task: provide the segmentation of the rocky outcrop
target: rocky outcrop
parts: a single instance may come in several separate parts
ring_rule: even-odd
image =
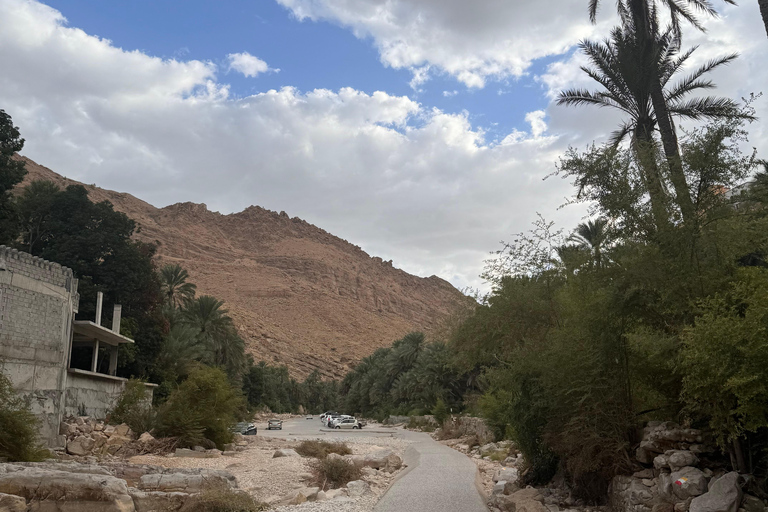
[[[124,447],[133,441],[135,437],[128,425],[108,425],[103,422],[90,417],[67,417],[61,423],[59,433],[66,437],[66,453],[76,457],[115,455],[119,455],[124,451]]]
[[[743,479],[736,473],[715,473],[709,468],[700,468],[702,454],[706,455],[715,451],[709,444],[705,433],[695,429],[683,428],[671,422],[651,422],[644,430],[643,438],[636,452],[637,462],[651,466],[630,476],[618,476],[613,479],[609,491],[609,500],[614,512],[745,512],[748,506],[754,512],[765,512],[765,503],[757,497],[742,493]]]
[[[237,490],[237,482],[231,474],[220,470],[163,468],[152,466],[120,464],[106,465],[45,462],[20,464],[0,464],[0,511],[20,512],[28,509],[43,512],[148,512],[155,511],[172,512],[181,510],[192,496],[209,489],[222,489]]]

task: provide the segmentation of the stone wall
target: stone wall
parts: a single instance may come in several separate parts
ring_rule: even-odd
[[[52,446],[59,445],[58,430],[62,417],[67,378],[66,370],[70,348],[72,322],[78,307],[77,280],[70,269],[4,246],[0,246],[0,369],[10,380],[12,384],[21,394],[29,399],[32,411],[42,420],[41,435]]]

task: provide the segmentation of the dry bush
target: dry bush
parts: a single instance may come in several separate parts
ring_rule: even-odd
[[[312,470],[314,477],[314,484],[324,490],[342,487],[351,481],[359,480],[362,476],[361,468],[349,461],[338,458],[327,458],[319,459],[312,464]]]
[[[345,443],[337,442],[331,443],[331,442],[315,440],[305,440],[296,449],[297,453],[306,457],[313,457],[319,459],[325,459],[329,453],[334,453],[341,455],[347,455],[352,453],[352,451]]]
[[[261,512],[266,510],[270,507],[266,504],[256,501],[247,494],[243,492],[238,492],[228,489],[219,488],[207,490],[199,494],[193,495],[185,504],[182,508],[182,512]]]

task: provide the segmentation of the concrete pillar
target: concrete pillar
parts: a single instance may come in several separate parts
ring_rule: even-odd
[[[121,305],[115,303],[113,313],[112,328],[112,332],[118,334],[120,333],[121,315]]]
[[[99,350],[99,341],[95,339],[94,344],[94,348],[92,358],[92,360],[91,371],[96,373],[97,369]]]
[[[95,321],[96,325],[101,325],[102,310],[103,302],[103,293],[99,291],[100,292],[97,292],[96,315]]]
[[[118,346],[111,346],[110,349],[110,355],[109,374],[115,377],[117,368],[118,356]]]

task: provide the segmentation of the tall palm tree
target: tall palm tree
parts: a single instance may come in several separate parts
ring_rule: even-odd
[[[622,18],[630,18],[637,29],[642,52],[653,52],[655,19],[657,2],[661,4],[669,11],[672,22],[673,33],[678,42],[681,38],[681,21],[686,20],[700,30],[704,30],[694,12],[699,11],[711,16],[718,16],[709,0],[617,0],[617,8]],[[683,168],[677,136],[665,98],[660,70],[651,68],[647,70],[650,74],[650,96],[661,136],[661,141],[669,168],[671,182],[675,190],[676,199],[684,220],[690,222],[694,219],[695,211]],[[592,22],[596,21],[599,0],[589,0],[589,15]],[[733,5],[735,0],[722,0]]]
[[[196,285],[192,283],[186,282],[190,274],[178,264],[168,264],[160,269],[160,275],[162,291],[166,301],[168,303],[174,307],[179,307],[187,301],[194,298],[196,291]]]
[[[650,197],[653,214],[658,229],[664,229],[669,219],[666,185],[657,164],[655,134],[660,121],[652,98],[655,81],[659,80],[664,90],[664,104],[668,115],[691,119],[716,118],[729,118],[742,116],[735,102],[727,98],[705,97],[686,99],[690,93],[713,88],[714,84],[703,76],[717,67],[727,64],[738,56],[733,54],[709,61],[675,84],[669,84],[697,48],[681,52],[679,40],[675,35],[674,26],[660,33],[658,24],[654,22],[653,28],[655,36],[651,44],[639,31],[632,17],[625,16],[621,27],[614,28],[610,37],[602,42],[582,41],[580,47],[588,57],[594,68],[582,67],[583,71],[602,86],[603,90],[594,92],[583,89],[565,90],[559,95],[558,104],[573,105],[589,104],[621,110],[630,117],[612,135],[612,143],[617,146],[626,136],[631,135],[632,147],[641,163],[644,181]]]
[[[768,0],[758,0],[759,7],[767,34],[768,34]]]
[[[573,241],[579,246],[590,251],[594,259],[595,267],[600,268],[602,264],[603,251],[609,240],[608,223],[606,219],[599,218],[594,221],[590,220],[586,223],[580,223],[573,234],[569,237],[569,241]]]
[[[244,348],[244,341],[237,333],[231,318],[228,314],[228,310],[224,308],[224,302],[219,300],[212,296],[204,295],[189,301],[185,304],[182,314],[186,324],[197,329],[199,339],[207,348],[206,361],[213,365],[225,367],[232,374],[237,374],[245,361]]]

